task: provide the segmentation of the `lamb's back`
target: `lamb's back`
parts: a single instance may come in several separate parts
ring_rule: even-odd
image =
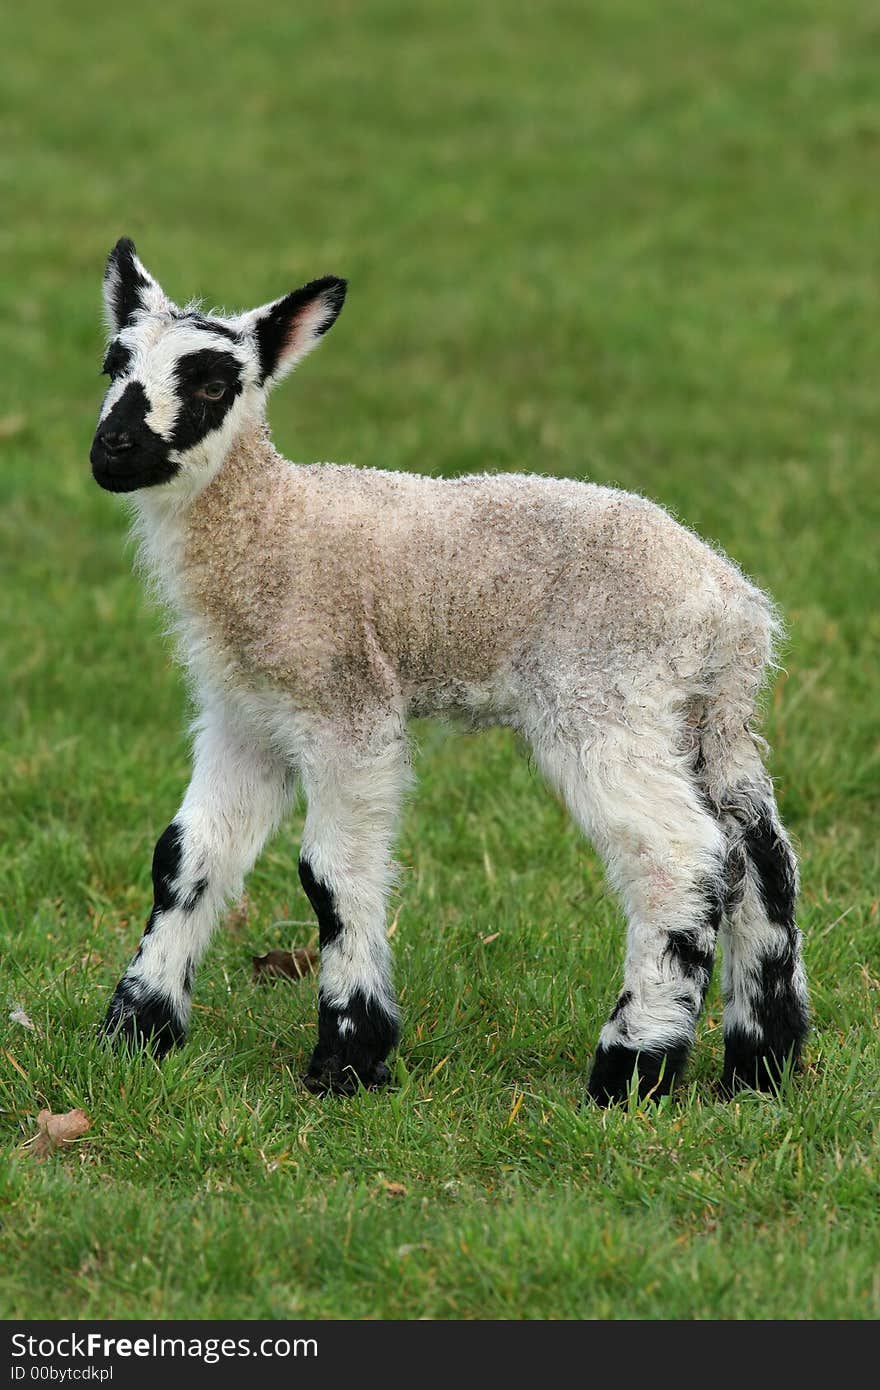
[[[536,633],[552,629],[592,649],[614,651],[674,640],[675,628],[707,623],[729,603],[758,595],[733,564],[655,504],[635,494],[580,481],[519,474],[474,475],[452,480],[324,465],[308,470],[307,531],[325,550],[319,587],[345,591],[347,605],[367,624],[404,681],[421,681],[445,674],[476,680],[499,666]]]

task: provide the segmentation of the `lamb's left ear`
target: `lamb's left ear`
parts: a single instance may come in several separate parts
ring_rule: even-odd
[[[346,295],[347,282],[339,277],[327,276],[311,282],[276,301],[243,315],[243,326],[254,333],[260,361],[260,384],[270,384],[280,379],[314,348],[339,315]]]
[[[105,315],[110,333],[114,335],[131,322],[137,312],[166,312],[174,307],[156,280],[151,276],[137,256],[134,244],[128,237],[122,237],[109,254],[103,281],[103,295]]]

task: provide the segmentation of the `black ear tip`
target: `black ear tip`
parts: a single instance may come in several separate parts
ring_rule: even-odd
[[[322,291],[326,297],[337,309],[341,309],[347,293],[348,281],[344,278],[333,276],[326,276],[320,283],[322,287]]]
[[[328,275],[311,282],[301,290],[296,292],[294,297],[308,303],[320,301],[326,311],[326,316],[321,324],[315,330],[318,336],[322,335],[332,326],[342,309],[347,290],[347,281],[340,277]]]
[[[136,254],[136,250],[135,245],[129,237],[123,235],[117,242],[110,253],[108,260],[112,262],[118,259],[127,259],[131,260]]]

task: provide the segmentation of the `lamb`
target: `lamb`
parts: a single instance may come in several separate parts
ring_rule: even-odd
[[[90,455],[94,478],[106,490],[130,495],[142,563],[176,621],[178,644],[197,706],[192,777],[179,810],[156,844],[152,868],[154,902],[142,939],[110,1002],[105,1029],[124,1045],[164,1051],[185,1039],[195,970],[221,912],[302,787],[308,803],[298,871],[320,927],[319,1037],[303,1081],[313,1091],[347,1092],[384,1083],[400,1030],[385,929],[395,827],[410,774],[406,721],[416,715],[454,716],[515,729],[602,859],[629,918],[623,987],[598,1040],[587,1091],[599,1104],[668,1093],[685,1066],[722,932],[726,1090],[771,1087],[799,1057],[808,1024],[807,991],[795,914],[797,866],[751,724],[773,651],[777,620],[769,600],[729,561],[647,499],[610,488],[540,476],[486,474],[447,480],[338,465],[293,465],[274,451],[265,420],[267,392],[319,342],[343,308],[347,282],[328,275],[260,308],[229,317],[173,304],[124,238],[109,255],[103,286],[110,340],[103,366],[110,379]]]

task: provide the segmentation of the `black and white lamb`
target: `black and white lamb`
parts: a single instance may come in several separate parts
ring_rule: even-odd
[[[111,1001],[106,1026],[115,1038],[162,1053],[186,1034],[194,974],[218,918],[302,786],[308,805],[298,870],[320,926],[319,1037],[304,1080],[311,1089],[347,1091],[384,1082],[399,1030],[385,925],[395,828],[410,772],[406,721],[412,716],[453,715],[515,729],[602,857],[629,922],[622,991],[599,1038],[588,1091],[600,1104],[625,1098],[635,1073],[641,1095],[666,1093],[684,1067],[709,982],[719,929],[723,935],[724,1086],[770,1086],[799,1054],[807,1028],[807,996],[795,910],[798,871],[751,723],[771,657],[776,623],[771,603],[733,564],[643,497],[592,484],[531,475],[487,474],[449,480],[346,466],[290,464],[273,449],[265,419],[267,393],[332,326],[344,302],[346,281],[325,276],[261,308],[227,318],[172,304],[123,238],[109,256],[103,289],[110,337],[104,368],[110,379],[90,456],[95,479],[108,491],[130,494],[143,562],[176,620],[179,650],[198,705],[192,778],[177,815],[158,840],[153,861],[154,904],[142,940]]]

